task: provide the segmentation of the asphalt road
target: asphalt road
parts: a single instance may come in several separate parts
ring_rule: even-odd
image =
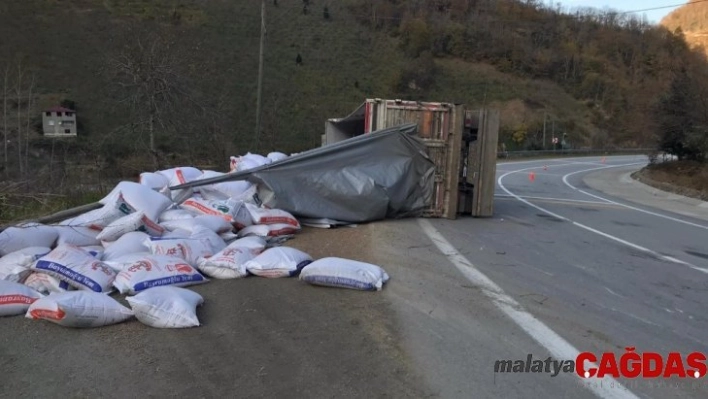
[[[524,359],[529,354],[542,359],[554,354],[590,351],[599,355],[608,350],[621,355],[626,347],[636,347],[637,352],[681,353],[708,352],[708,216],[708,209],[667,197],[662,201],[647,191],[619,178],[646,164],[646,157],[619,157],[562,159],[503,163],[498,165],[495,217],[487,219],[432,220],[432,226],[453,248],[443,248],[448,255],[456,251],[463,256],[458,274],[459,281],[470,275],[470,286],[487,293],[487,302],[494,303],[502,320],[494,319],[497,324],[512,321],[511,326],[488,325],[485,334],[497,334],[497,343],[484,344],[477,350],[487,377],[491,378],[495,350],[497,359]],[[554,397],[632,397],[707,397],[708,377],[697,380],[618,380],[622,387],[587,388],[578,377],[565,376],[552,384],[553,378],[545,375],[496,374],[494,384],[482,378],[475,379],[480,396],[525,397],[543,395]],[[506,299],[495,299],[494,287],[465,269],[467,260],[502,291]],[[527,313],[518,316],[505,309],[504,301],[516,301],[512,305]],[[607,188],[608,194],[593,187]],[[529,316],[540,323],[528,322]]]

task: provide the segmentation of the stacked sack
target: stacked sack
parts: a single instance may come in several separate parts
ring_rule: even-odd
[[[209,278],[220,279],[242,278],[250,275],[268,278],[296,277],[311,284],[378,291],[389,278],[378,266],[336,258],[314,259],[303,251],[277,245],[302,229],[298,220],[287,211],[263,207],[254,200],[258,187],[247,181],[222,182],[180,190],[168,190],[171,186],[224,175],[220,172],[181,167],[141,174],[139,183],[122,181],[100,201],[101,207],[53,225],[30,223],[8,228],[0,233],[0,316],[24,314],[29,318],[46,320],[68,327],[95,327],[119,323],[133,317],[152,327],[175,328],[198,326],[196,308],[204,303],[202,296],[184,287],[210,282]],[[232,171],[240,171],[288,158],[284,153],[272,153],[265,157],[250,153],[240,157],[232,157]],[[128,308],[109,295],[116,292],[127,295]]]

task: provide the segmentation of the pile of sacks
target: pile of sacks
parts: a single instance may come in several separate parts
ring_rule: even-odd
[[[9,228],[0,233],[0,316],[24,314],[29,318],[46,320],[69,327],[95,327],[118,323],[133,317],[152,327],[175,328],[200,326],[195,309],[205,302],[202,296],[184,287],[206,283],[211,279],[235,279],[251,275],[268,278],[298,277],[309,284],[377,291],[390,279],[385,271],[376,265],[334,257],[315,260],[307,253],[280,244],[302,229],[298,220],[286,211],[267,208],[257,203],[257,186],[245,181],[224,182],[182,190],[169,191],[170,186],[224,174],[188,167],[142,173],[139,183],[123,181],[100,201],[103,207],[51,225],[31,223]],[[231,159],[232,172],[260,166],[288,156],[277,153],[265,157],[249,154]],[[109,295],[115,292],[126,295],[130,308],[124,306]]]

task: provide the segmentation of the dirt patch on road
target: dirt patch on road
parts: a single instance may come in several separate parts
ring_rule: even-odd
[[[191,287],[206,299],[198,314],[203,326],[184,330],[153,329],[133,320],[117,325],[94,329],[70,329],[42,321],[33,321],[20,316],[0,319],[0,378],[4,392],[13,397],[245,397],[425,397],[429,394],[411,369],[408,358],[399,345],[399,332],[395,315],[381,293],[311,286],[294,278],[272,279],[250,277],[236,280],[213,280],[206,284]],[[375,225],[327,230],[306,228],[286,245],[304,249],[315,257],[342,256],[367,261],[374,250],[371,233]]]
[[[708,201],[708,163],[700,163],[692,161],[672,161],[651,165],[643,169],[632,174],[632,177],[643,183],[658,189],[689,197]]]

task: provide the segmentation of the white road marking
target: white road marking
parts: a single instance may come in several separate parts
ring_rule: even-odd
[[[582,164],[586,163],[600,165],[601,160],[596,161],[592,162],[583,162],[573,161],[578,159],[578,157],[571,157],[569,158],[557,158],[537,159],[525,161],[511,161],[497,162],[497,166],[510,165],[515,165],[531,163],[548,162],[567,162],[570,164]],[[613,161],[621,162],[628,159],[636,159],[643,156],[636,156],[629,155],[625,156],[610,156]],[[592,156],[588,156],[588,161],[592,158],[596,157],[601,159],[603,157]]]
[[[560,220],[569,222],[576,226],[604,237],[635,249],[652,255],[656,258],[683,265],[700,272],[708,274],[708,269],[699,267],[683,261],[678,260],[672,257],[663,255],[652,250],[619,238],[585,225],[574,221],[545,209],[526,200],[508,190],[503,184],[503,179],[508,175],[532,169],[535,169],[539,167],[532,167],[508,172],[499,177],[497,182],[501,189],[516,199],[540,211]],[[605,167],[604,168],[629,166],[634,164],[624,164]]]
[[[522,198],[534,200],[541,200],[561,202],[571,202],[575,203],[594,204],[607,205],[607,203],[602,201],[598,201],[578,200],[570,199],[556,198],[548,197],[526,196],[519,196]],[[494,197],[511,198],[516,198],[510,195],[500,194],[495,194]]]
[[[557,359],[576,359],[580,351],[534,316],[523,309],[519,303],[505,293],[500,287],[481,272],[467,259],[455,249],[427,219],[419,219],[418,221],[423,231],[456,268],[469,280],[480,288],[482,293],[493,301],[495,306],[499,309],[513,321],[538,343],[545,348]],[[600,398],[639,398],[612,377],[603,377],[602,384],[596,383],[583,384],[583,386],[591,391]],[[572,374],[579,378],[577,374]]]
[[[548,272],[536,267],[526,264],[525,264],[522,266],[537,270],[538,271],[549,276],[553,277],[555,275],[552,273]]]
[[[598,170],[606,168],[594,168],[592,169],[582,170],[569,173],[562,178],[564,184],[571,188],[591,197],[604,201],[608,203],[654,216],[695,227],[708,230],[708,226],[690,222],[659,213],[646,210],[636,207],[616,202],[600,196],[579,189],[568,182],[568,177],[576,174]]]
[[[621,311],[615,308],[611,308],[612,311],[626,315],[634,319],[643,323],[659,327],[663,327],[660,325],[652,322],[646,319],[637,316],[632,313]]]
[[[622,298],[626,298],[626,297],[617,293],[613,291],[609,288],[608,287],[604,287],[608,292],[614,295]]]

